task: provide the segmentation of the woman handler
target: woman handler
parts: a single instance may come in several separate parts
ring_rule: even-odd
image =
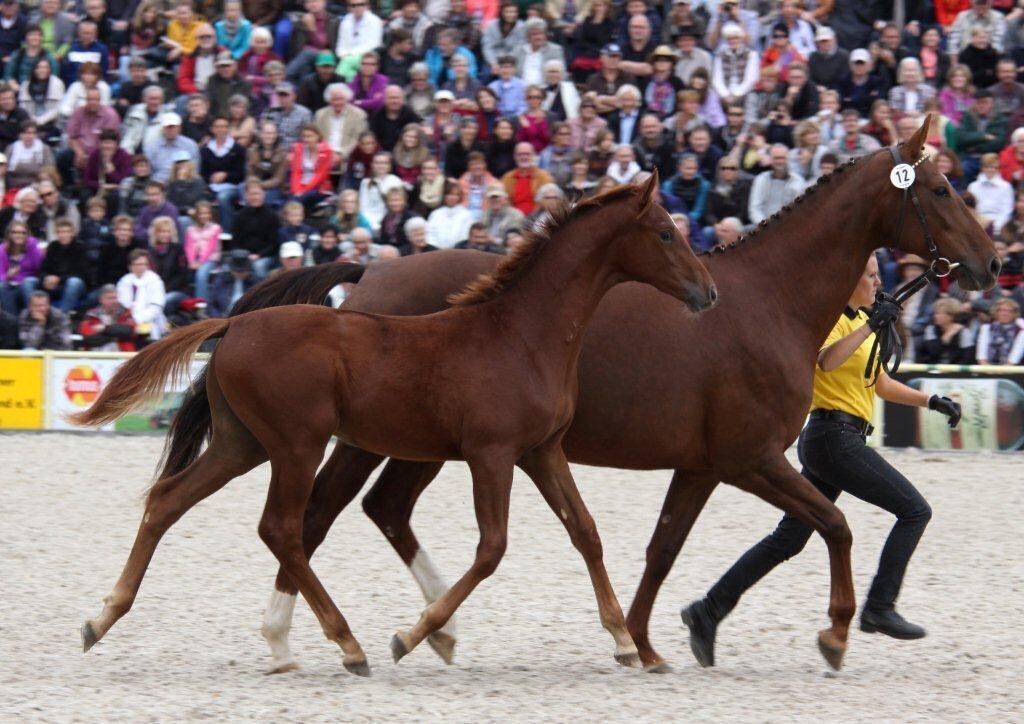
[[[876,385],[869,387],[863,376],[876,330],[897,318],[900,309],[893,303],[878,304],[870,316],[857,309],[872,305],[880,283],[878,262],[872,255],[844,313],[824,343],[817,360],[810,418],[799,439],[798,449],[803,475],[833,502],[844,491],[893,513],[898,518],[882,551],[877,572],[861,614],[861,630],[882,633],[901,639],[916,639],[925,636],[924,628],[906,621],[894,608],[908,562],[931,516],[930,506],[912,484],[867,444],[875,391],[887,401],[933,409],[948,416],[951,427],[960,421],[960,405],[946,397],[930,396],[894,380],[881,371]],[[772,533],[746,552],[701,599],[682,610],[682,619],[690,630],[690,647],[701,666],[713,666],[716,627],[738,603],[740,596],[776,566],[801,552],[813,529],[787,514]]]

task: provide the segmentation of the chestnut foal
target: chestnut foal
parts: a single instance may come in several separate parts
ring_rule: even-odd
[[[474,563],[459,581],[424,610],[418,624],[391,639],[396,662],[443,625],[478,584],[495,570],[504,552],[513,469],[517,464],[530,476],[584,558],[594,586],[601,622],[615,640],[615,659],[625,666],[639,666],[640,660],[604,566],[597,529],[576,488],[560,443],[573,417],[577,395],[576,366],[585,327],[606,292],[621,281],[643,281],[700,311],[714,305],[716,294],[712,280],[663,208],[652,202],[657,183],[656,173],[645,185],[618,188],[559,213],[519,251],[453,298],[454,308],[424,317],[387,317],[306,305],[276,308],[196,323],[143,350],[120,368],[93,407],[73,417],[80,425],[99,425],[117,418],[162,390],[167,379],[181,374],[202,341],[221,337],[206,378],[213,428],[212,442],[198,459],[178,474],[158,480],[150,491],[136,540],[122,573],[99,616],[82,626],[84,649],[89,650],[130,608],[160,538],[190,507],[269,458],[273,475],[259,533],[318,618],[327,637],[343,648],[345,669],[364,676],[370,673],[364,652],[310,566],[302,541],[303,517],[318,464],[332,435],[367,451],[413,461],[465,460],[470,468],[480,536]]]

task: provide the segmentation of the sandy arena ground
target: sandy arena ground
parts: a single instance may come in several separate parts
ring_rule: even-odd
[[[78,630],[84,618],[95,615],[127,556],[140,516],[140,497],[163,443],[159,438],[48,434],[0,436],[0,579],[3,590],[0,720],[95,721],[259,720],[263,721],[442,720],[873,720],[1019,721],[1024,714],[1024,662],[1019,629],[1024,616],[1024,566],[1020,538],[1024,493],[1024,455],[886,453],[923,491],[936,512],[909,571],[900,609],[931,632],[923,641],[903,642],[854,631],[844,671],[832,676],[816,650],[815,632],[825,625],[828,587],[825,547],[816,537],[801,557],[778,570],[752,592],[719,632],[718,669],[700,670],[690,655],[677,610],[700,593],[750,544],[771,530],[779,515],[761,501],[724,486],[713,497],[660,596],[652,621],[652,641],[676,667],[668,676],[647,675],[615,665],[611,639],[600,627],[586,569],[557,521],[526,478],[516,477],[508,553],[496,575],[477,590],[460,611],[456,664],[447,668],[425,644],[395,667],[387,646],[394,629],[414,623],[423,604],[417,588],[397,557],[356,506],[343,515],[313,564],[366,650],[375,675],[367,680],[347,674],[304,603],[299,602],[291,641],[303,670],[282,676],[263,676],[268,651],[258,630],[277,565],[256,534],[269,472],[261,467],[196,508],[164,537],[134,608],[87,656],[81,653]],[[610,575],[625,608],[641,574],[645,547],[667,485],[669,474],[576,468],[577,479],[602,532]],[[414,521],[422,541],[450,582],[468,566],[476,541],[467,469],[453,463],[424,496]],[[858,595],[865,592],[891,518],[861,502],[842,498],[854,532],[854,566]]]

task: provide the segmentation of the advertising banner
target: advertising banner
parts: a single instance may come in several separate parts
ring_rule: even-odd
[[[5,357],[0,360],[0,429],[40,429],[43,425],[43,392],[44,360],[40,357]]]
[[[66,414],[80,411],[89,407],[112,377],[124,359],[114,358],[84,358],[62,357],[51,360],[48,395],[49,405],[49,429],[80,430],[63,419]],[[174,413],[180,405],[182,394],[188,384],[187,380],[175,385],[170,385],[166,388],[164,397],[149,407],[126,416],[99,429],[110,431],[146,431],[166,429]],[[192,378],[201,369],[205,362],[193,361],[191,373]]]
[[[1024,450],[1024,367],[1019,372],[1001,372],[997,375],[979,374],[986,368],[976,367],[950,372],[932,373],[920,370],[902,369],[895,375],[897,379],[930,395],[948,396],[961,404],[963,412],[962,421],[956,429],[950,429],[943,416],[924,409],[884,403],[883,445],[897,447],[912,446],[935,450],[996,450],[1003,451]]]

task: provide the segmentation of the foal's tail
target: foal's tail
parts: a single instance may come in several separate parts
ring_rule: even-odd
[[[167,337],[147,347],[119,367],[109,384],[104,388],[96,402],[87,410],[68,416],[69,421],[78,426],[97,426],[115,421],[149,400],[163,393],[167,380],[186,378],[191,358],[203,342],[209,339],[223,337],[230,325],[230,319],[208,319],[176,330]]]
[[[361,264],[335,263],[285,272],[254,286],[239,299],[232,308],[231,317],[255,310],[293,304],[322,304],[333,287],[343,283],[358,283],[366,269]],[[198,457],[211,432],[212,419],[205,381],[207,369],[205,367],[185,394],[180,407],[172,419],[161,460],[158,464],[158,479],[169,477],[182,471]]]

